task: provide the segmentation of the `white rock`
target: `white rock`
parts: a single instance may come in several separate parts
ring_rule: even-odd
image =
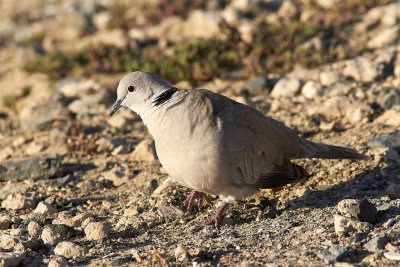
[[[334,7],[334,6],[339,4],[342,1],[340,0],[317,0],[317,4],[322,7],[328,9]]]
[[[84,256],[87,253],[85,248],[82,247],[78,245],[68,241],[63,241],[58,244],[54,250],[54,253],[57,255],[63,256],[67,258],[75,258],[80,256]]]
[[[106,30],[112,18],[110,13],[106,11],[105,11],[97,13],[93,16],[92,17],[92,21],[96,28],[100,30]]]
[[[26,238],[19,236],[11,235],[7,234],[3,234],[1,235],[0,236],[0,248],[7,250],[9,250],[11,249],[15,251],[24,251],[31,246],[30,242],[28,242]]]
[[[398,252],[384,252],[384,257],[390,260],[395,260],[400,261],[400,253]]]
[[[223,19],[228,23],[232,25],[236,24],[239,20],[240,18],[240,14],[238,10],[232,7],[228,6],[223,10],[221,14]]]
[[[36,200],[33,194],[27,193],[24,194],[20,193],[13,193],[9,195],[8,195],[6,199],[2,202],[2,207],[8,210],[12,210],[27,209],[32,208],[35,206]]]
[[[340,236],[346,236],[350,233],[355,233],[371,231],[374,228],[372,224],[366,222],[362,222],[343,216],[336,214],[334,216],[334,222],[335,232]]]
[[[351,60],[346,61],[345,67],[344,67],[343,71],[343,75],[354,78],[356,81],[365,82],[371,82],[375,81],[375,79],[381,75],[382,75],[383,69],[374,62],[366,58],[361,56]]]
[[[36,142],[31,142],[25,149],[25,151],[24,149],[25,154],[30,155],[35,155],[39,153],[39,152],[43,150],[44,146]]]
[[[90,240],[98,240],[108,235],[111,231],[111,225],[107,222],[90,222],[85,228],[85,234],[87,239]]]
[[[149,162],[153,161],[158,158],[157,157],[154,145],[154,141],[148,139],[141,141],[135,148],[133,152],[132,151],[131,159],[135,161],[145,161]]]
[[[51,259],[49,262],[48,267],[66,267],[68,266],[68,262],[64,257],[60,256],[59,257],[55,259]]]
[[[301,90],[301,94],[305,96],[306,98],[311,99],[315,99],[321,97],[323,94],[323,90],[322,86],[318,83],[314,81],[310,80],[305,83]]]
[[[322,71],[319,75],[319,80],[321,84],[321,85],[326,86],[330,86],[335,83],[340,81],[341,79],[340,75],[338,72],[332,71]]]
[[[373,36],[367,43],[367,47],[372,49],[379,48],[392,44],[397,40],[400,38],[399,34],[400,30],[400,26],[398,25],[394,25],[396,26],[389,27],[379,31],[377,34],[373,35]]]
[[[36,208],[33,212],[34,213],[39,213],[47,216],[51,216],[56,213],[57,213],[57,209],[53,207],[53,206],[46,202],[43,201],[39,203]]]
[[[301,82],[299,79],[293,78],[281,78],[275,85],[271,93],[271,96],[275,98],[284,97],[293,97],[299,90],[301,86]]]

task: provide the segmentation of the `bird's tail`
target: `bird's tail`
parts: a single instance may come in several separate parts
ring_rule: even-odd
[[[349,159],[366,160],[370,158],[363,154],[359,153],[355,150],[350,148],[328,145],[320,143],[316,143],[306,140],[302,139],[300,144],[301,150],[301,154],[300,152],[299,158],[310,158],[333,159]]]

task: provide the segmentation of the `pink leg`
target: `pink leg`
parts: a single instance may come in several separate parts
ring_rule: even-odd
[[[207,219],[202,223],[205,225],[215,225],[215,227],[218,227],[221,219],[222,219],[223,214],[228,207],[229,207],[229,203],[227,202],[223,202],[222,205],[221,205],[213,216]]]
[[[198,203],[198,207],[200,208],[203,202],[203,200],[206,200],[207,203],[211,204],[211,202],[207,195],[204,193],[194,190],[192,190],[187,199],[183,202],[183,206],[187,206],[187,207],[188,212],[192,207],[195,200],[197,199]]]

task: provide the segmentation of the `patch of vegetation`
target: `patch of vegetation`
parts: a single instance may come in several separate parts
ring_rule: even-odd
[[[4,95],[2,100],[3,104],[5,107],[15,111],[18,100],[25,97],[29,95],[31,91],[31,89],[28,85],[28,87],[23,88],[21,93],[18,95],[8,94]]]

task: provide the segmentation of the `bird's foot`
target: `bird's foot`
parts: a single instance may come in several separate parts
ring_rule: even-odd
[[[190,211],[193,205],[195,200],[197,199],[197,203],[199,208],[199,210],[202,204],[204,199],[208,204],[212,205],[210,200],[206,194],[195,190],[192,190],[191,192],[185,201],[184,201],[182,206],[187,206],[187,211]]]
[[[225,211],[229,206],[229,203],[227,202],[223,202],[222,205],[221,205],[213,216],[203,221],[202,225],[215,225],[215,227],[218,227],[221,220]]]

